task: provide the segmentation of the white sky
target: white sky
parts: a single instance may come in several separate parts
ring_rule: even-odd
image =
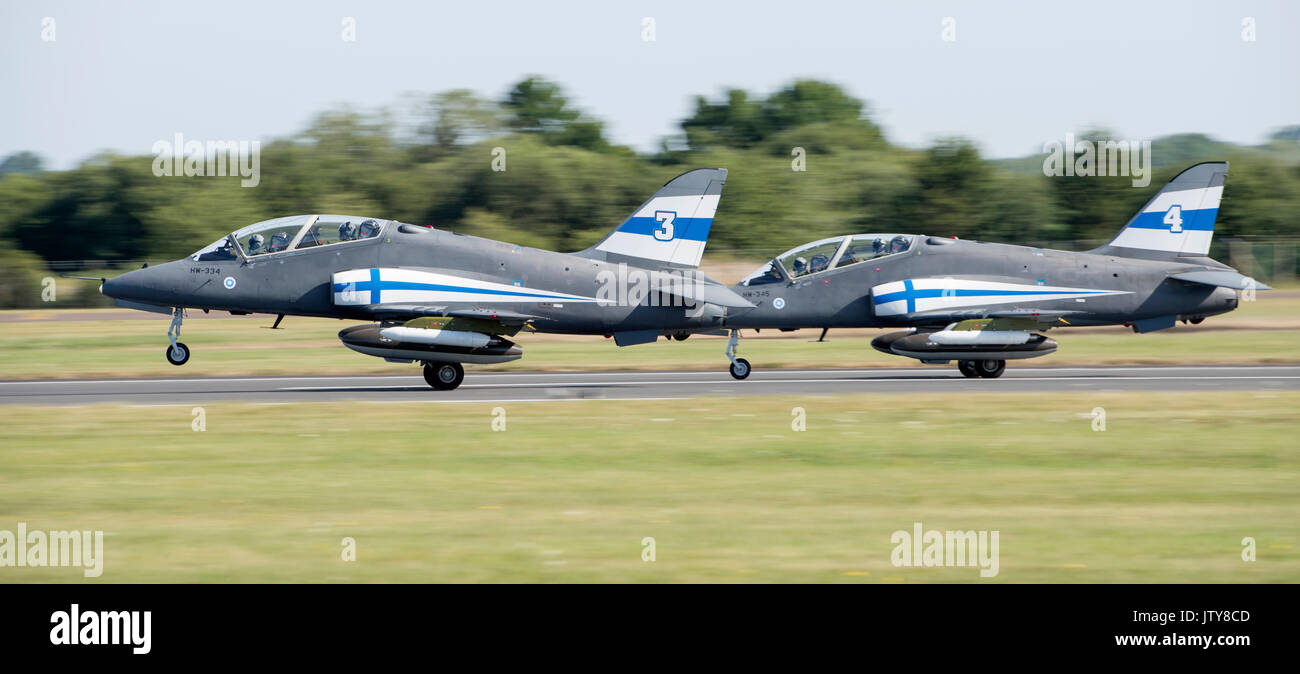
[[[100,149],[150,155],[153,142],[182,131],[188,140],[269,139],[296,133],[318,112],[344,102],[365,108],[398,103],[403,92],[470,88],[495,99],[527,73],[556,79],[587,112],[604,121],[611,140],[649,151],[691,111],[693,96],[735,86],[767,93],[799,76],[832,80],[869,103],[891,141],[919,147],[942,135],[965,134],[993,157],[1024,155],[1085,126],[1105,126],[1130,139],[1193,131],[1240,143],[1257,143],[1277,127],[1300,122],[1300,3],[1281,1],[897,2],[754,1],[750,2],[573,2],[302,0],[189,2],[0,0],[0,131],[0,156],[25,149],[40,153],[52,168],[68,168]],[[357,41],[341,40],[341,18],[356,17]],[[642,17],[656,19],[656,42],[642,42]],[[941,41],[942,18],[956,19],[956,42]],[[56,41],[42,42],[42,18],[54,17]],[[1257,41],[1242,41],[1242,19],[1254,17]]]

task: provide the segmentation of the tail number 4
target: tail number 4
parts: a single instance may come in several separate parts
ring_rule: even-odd
[[[671,241],[674,237],[674,221],[676,213],[672,211],[656,211],[654,216],[656,221],[660,223],[659,227],[653,230],[653,235],[656,240],[663,241]]]
[[[1181,233],[1183,230],[1182,225],[1183,221],[1181,217],[1181,205],[1172,205],[1166,213],[1163,220],[1163,224],[1168,225],[1170,233]]]

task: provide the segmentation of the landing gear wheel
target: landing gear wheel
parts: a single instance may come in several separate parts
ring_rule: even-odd
[[[979,376],[985,378],[998,378],[1004,373],[1006,366],[1005,360],[981,360],[975,362],[975,368]]]
[[[169,345],[165,353],[167,361],[173,365],[178,366],[184,365],[190,359],[190,350],[188,346],[181,342],[176,342],[175,346]]]
[[[672,339],[679,341],[685,341],[690,335],[690,333],[680,333],[672,335]]]
[[[975,361],[967,360],[958,360],[958,366],[959,372],[964,376],[968,378],[973,378],[979,376],[976,366]]]
[[[743,358],[737,358],[731,363],[729,370],[732,377],[738,380],[742,380],[748,377],[751,371],[750,362]]]
[[[439,390],[454,390],[464,381],[464,370],[462,365],[458,363],[425,363],[423,370],[423,375],[427,383],[433,388]]]

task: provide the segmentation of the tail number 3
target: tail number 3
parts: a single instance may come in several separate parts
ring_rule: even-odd
[[[671,241],[674,237],[674,221],[676,213],[672,211],[656,211],[654,217],[660,226],[653,231],[653,235],[656,240],[663,241]]]

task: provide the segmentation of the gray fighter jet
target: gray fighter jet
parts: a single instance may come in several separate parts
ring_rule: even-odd
[[[1238,290],[1248,293],[1269,288],[1207,256],[1228,168],[1227,162],[1210,162],[1187,168],[1155,195],[1107,245],[1083,253],[911,234],[861,234],[824,239],[784,252],[733,287],[757,308],[727,317],[725,327],[733,331],[727,352],[735,378],[749,376],[749,362],[736,356],[737,328],[778,328],[897,327],[905,329],[875,338],[871,346],[882,352],[940,365],[955,360],[963,376],[994,378],[1002,375],[1007,361],[1053,354],[1058,345],[1039,331],[1066,326],[1128,325],[1139,334],[1170,328],[1179,320],[1195,324],[1238,307]]]
[[[726,177],[725,169],[696,169],[671,180],[599,243],[575,254],[558,253],[383,219],[335,215],[300,215],[265,221],[239,229],[184,259],[133,271],[102,282],[101,291],[124,307],[172,314],[166,360],[180,366],[190,359],[190,348],[177,340],[186,309],[276,314],[275,328],[287,314],[370,321],[339,332],[343,344],[356,351],[396,362],[422,362],[426,380],[435,389],[455,389],[465,377],[462,363],[497,363],[521,358],[522,350],[511,338],[521,330],[612,336],[619,346],[656,341],[661,335],[683,335],[723,327],[728,310],[752,309],[754,305],[720,283],[695,271],[701,259]]]

